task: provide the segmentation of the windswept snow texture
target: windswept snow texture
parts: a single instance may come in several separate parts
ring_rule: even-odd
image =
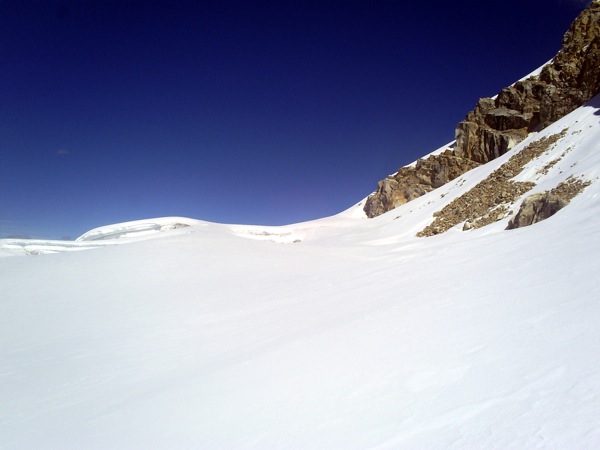
[[[600,280],[600,147],[600,119],[597,98],[495,162],[471,171],[448,185],[373,220],[362,217],[360,204],[338,216],[284,227],[225,225],[177,218],[103,227],[87,234],[77,243],[97,243],[95,250],[0,258],[0,449],[106,449],[110,448],[271,449],[600,448]],[[567,135],[539,159],[530,163],[518,178],[538,182],[534,191],[550,189],[571,175],[594,182],[553,217],[527,228],[504,231],[509,218],[477,230],[463,232],[460,225],[439,236],[417,239],[414,234],[430,222],[433,213],[484,178],[533,139],[565,130]],[[139,235],[182,222],[186,227]],[[560,158],[545,174],[540,170]]]

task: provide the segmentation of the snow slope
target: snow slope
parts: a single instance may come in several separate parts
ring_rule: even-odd
[[[595,99],[502,157],[469,173],[435,191],[373,220],[364,218],[360,204],[336,216],[283,227],[243,226],[170,218],[101,227],[64,246],[95,246],[91,251],[62,252],[59,244],[52,244],[58,254],[0,257],[0,449],[105,449],[109,448],[266,449],[598,448],[600,444],[600,294],[600,222],[600,101]],[[573,175],[594,182],[552,218],[526,228],[504,231],[508,219],[465,233],[460,225],[442,235],[417,239],[414,234],[431,222],[433,213],[479,182],[530,141],[568,128],[566,135],[517,177],[538,183],[534,191],[549,189]],[[4,255],[22,253],[25,246],[2,240]],[[557,159],[546,175],[539,170]]]

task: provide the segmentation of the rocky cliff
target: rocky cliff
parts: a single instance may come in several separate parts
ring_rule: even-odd
[[[502,155],[526,138],[530,132],[541,130],[580,106],[600,92],[600,1],[596,0],[577,17],[564,36],[560,51],[541,71],[539,75],[520,81],[504,89],[495,98],[482,98],[456,129],[456,144],[454,148],[418,161],[415,165],[402,168],[396,173],[379,182],[377,190],[366,200],[364,210],[368,217],[375,217],[424,194],[459,176],[463,173]]]
[[[414,166],[407,166],[402,168],[395,174],[379,182],[377,193],[369,197],[364,208],[369,217],[375,217],[421,196],[450,181],[467,171],[480,165],[474,161],[454,155],[453,151],[449,149],[439,155],[434,155],[427,158],[418,160]]]

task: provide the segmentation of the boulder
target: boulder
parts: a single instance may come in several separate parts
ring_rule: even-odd
[[[510,220],[506,229],[508,230],[528,226],[546,219],[552,216],[558,211],[568,204],[568,201],[556,194],[551,192],[543,192],[530,195],[524,199],[517,214]]]

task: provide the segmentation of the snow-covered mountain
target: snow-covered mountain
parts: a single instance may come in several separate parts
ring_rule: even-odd
[[[218,224],[184,218],[163,218],[99,227],[74,241],[1,240],[0,248],[0,449],[103,449],[112,448],[267,449],[598,448],[600,444],[600,292],[600,100],[598,96],[537,134],[533,133],[511,151],[414,200],[370,220],[365,217],[363,201],[334,217],[280,227]],[[532,188],[504,206],[502,218],[479,228],[465,226],[465,220],[432,237],[417,237],[448,205],[470,193],[529,147],[552,140],[510,177]],[[573,179],[587,186],[551,218],[526,227],[505,230],[525,196],[550,190]]]
[[[144,221],[99,228],[70,243],[31,243],[38,252],[95,246],[92,250],[27,257],[19,256],[0,258],[2,297],[0,304],[0,447],[8,449],[49,448],[595,448],[600,444],[599,281],[600,255],[600,106],[597,98],[499,158],[422,197],[374,219],[365,219],[360,204],[334,217],[282,227],[224,225],[179,218]],[[459,225],[436,237],[418,238],[414,235],[430,223],[435,212],[474,186],[533,141],[565,130],[565,135],[539,157],[527,164],[517,179],[536,182],[535,191],[550,189],[571,176],[593,182],[567,206],[545,221],[517,230],[505,230],[509,218],[466,232]],[[4,253],[26,251],[28,246],[4,240]]]

